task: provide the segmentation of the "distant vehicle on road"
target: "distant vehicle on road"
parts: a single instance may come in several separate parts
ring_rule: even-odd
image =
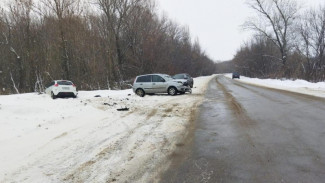
[[[235,71],[232,75],[232,79],[236,78],[240,79],[240,74],[236,72]]]
[[[76,98],[77,94],[76,86],[73,83],[73,82],[66,80],[55,80],[50,83],[50,84],[46,86],[45,93],[51,95],[52,99],[55,99],[59,97],[71,97]]]
[[[181,79],[176,80],[174,79],[170,76],[166,74],[149,74],[145,75],[141,75],[136,77],[135,80],[133,84],[133,92],[142,97],[146,94],[165,93],[167,93],[172,96],[177,94],[178,93],[183,94],[186,92],[191,92],[191,89],[188,84],[187,80]]]
[[[194,83],[193,79],[190,75],[185,73],[180,73],[182,74],[177,74],[172,77],[172,78],[177,79],[183,79],[187,80],[188,83],[191,88],[193,88]]]

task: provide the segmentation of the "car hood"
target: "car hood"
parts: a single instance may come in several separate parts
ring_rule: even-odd
[[[172,81],[176,82],[180,82],[179,81],[183,83],[187,82],[187,80],[183,79],[173,79]]]

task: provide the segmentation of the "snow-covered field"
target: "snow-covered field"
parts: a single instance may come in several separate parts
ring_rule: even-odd
[[[272,88],[289,91],[319,97],[325,98],[325,82],[313,83],[308,82],[304,80],[288,80],[270,79],[266,79],[250,78],[242,76],[241,75],[238,81],[249,84],[251,84],[265,87]],[[226,77],[231,78],[232,78],[232,74],[225,74]]]
[[[53,100],[46,94],[39,95],[34,93],[4,96],[0,96],[0,182],[31,182],[35,183],[56,182],[156,182],[163,165],[169,166],[166,159],[184,139],[188,130],[197,107],[202,100],[207,84],[214,76],[195,78],[194,93],[174,96],[162,95],[146,96],[142,98],[135,95],[132,90],[114,91],[80,91],[77,99],[59,99]],[[115,109],[126,106],[131,109],[128,111],[120,112]],[[98,94],[102,97],[93,97]]]

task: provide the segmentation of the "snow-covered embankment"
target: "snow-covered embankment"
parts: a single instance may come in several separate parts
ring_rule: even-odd
[[[127,181],[138,182],[156,181],[163,164],[168,165],[166,158],[176,149],[176,144],[184,138],[191,124],[190,120],[203,98],[203,94],[209,82],[213,76],[195,78],[195,87],[192,94],[174,96],[162,95],[147,96],[143,98],[135,96],[131,90],[115,91],[80,91],[78,99],[61,99],[53,100],[47,95],[27,94],[4,96],[0,96],[0,163],[0,182],[123,182]],[[131,109],[126,112],[117,112],[117,108],[126,106]],[[101,95],[95,99],[95,95]]]
[[[238,80],[238,81],[249,84],[261,86],[271,88],[288,91],[303,94],[308,95],[325,98],[325,82],[312,83],[304,80],[295,80],[281,79],[283,80],[277,79],[264,79],[252,78],[241,76],[240,75],[240,80]],[[232,74],[225,74],[226,77],[231,78],[232,78]]]

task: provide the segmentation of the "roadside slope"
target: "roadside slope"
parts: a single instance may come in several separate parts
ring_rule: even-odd
[[[174,96],[162,95],[147,96],[143,98],[134,95],[131,90],[115,91],[103,91],[79,92],[78,99],[61,99],[53,100],[47,95],[28,94],[4,96],[0,96],[0,115],[2,119],[0,123],[0,182],[126,182],[130,181],[137,182],[157,181],[156,177],[165,168],[158,166],[164,163],[168,166],[166,159],[175,149],[179,140],[186,136],[187,130],[190,126],[191,115],[195,112],[202,99],[208,83],[213,76],[196,78],[192,94]],[[115,109],[126,106],[131,109],[126,112],[119,112]],[[98,94],[101,97],[93,97]]]
[[[251,78],[243,76],[242,77],[241,75],[239,80],[236,79],[237,81],[252,85],[261,86],[269,88],[273,88],[275,89],[288,91],[303,94],[308,95],[325,98],[325,82],[312,83],[304,80],[291,80],[281,79],[283,80],[277,79],[265,79]],[[228,78],[232,78],[232,74],[224,74],[224,76]]]

